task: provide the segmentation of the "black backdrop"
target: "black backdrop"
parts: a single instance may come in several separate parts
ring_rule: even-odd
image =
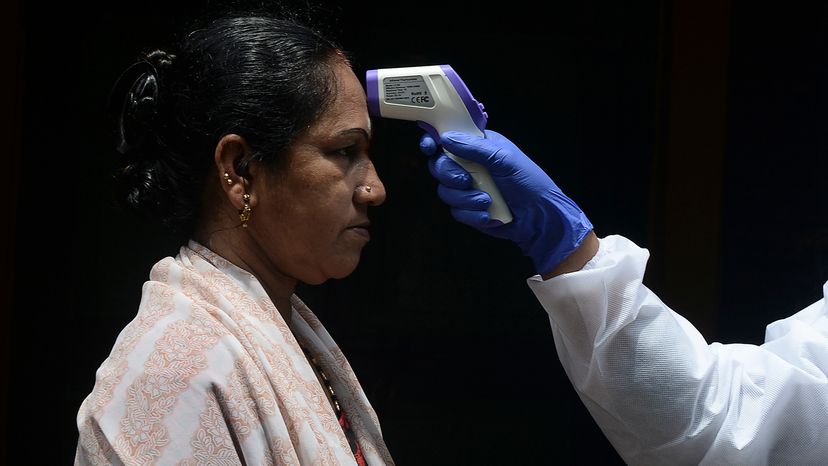
[[[374,159],[388,191],[388,201],[374,212],[375,235],[352,277],[298,290],[342,346],[379,415],[390,450],[400,464],[620,464],[619,459],[572,390],[557,359],[547,319],[524,282],[532,267],[513,245],[484,236],[454,222],[440,201],[416,145],[420,132],[413,123],[375,121]],[[109,86],[138,51],[164,45],[183,22],[216,6],[212,3],[148,1],[101,5],[33,3],[22,5],[22,140],[14,233],[13,306],[5,321],[8,338],[7,452],[12,464],[65,464],[72,461],[77,435],[74,418],[119,330],[133,317],[150,266],[163,256],[174,254],[183,239],[127,216],[114,207],[108,176],[115,164],[104,112]],[[680,71],[664,72],[671,48],[673,2],[548,2],[505,2],[486,7],[407,2],[345,1],[319,5],[332,33],[352,53],[359,77],[366,68],[451,63],[489,111],[489,127],[507,135],[531,155],[586,212],[601,235],[621,233],[651,250],[662,265],[646,278],[655,289],[676,263],[659,246],[683,233],[660,228],[659,202],[672,187],[660,185],[657,159],[672,155],[664,151],[671,83],[689,79]],[[727,71],[719,115],[727,124],[719,159],[700,151],[696,161],[722,180],[720,195],[712,196],[720,233],[711,245],[706,239],[690,243],[691,254],[714,250],[720,287],[710,294],[717,305],[705,310],[681,309],[682,293],[666,290],[662,297],[693,321],[694,311],[715,316],[704,335],[717,341],[761,343],[765,325],[821,297],[821,284],[826,279],[825,154],[826,11],[816,2],[761,8],[750,2],[736,1],[725,11]],[[691,189],[707,190],[705,177],[690,182]],[[693,295],[692,279],[677,288]],[[706,30],[703,20],[694,26],[702,37]]]

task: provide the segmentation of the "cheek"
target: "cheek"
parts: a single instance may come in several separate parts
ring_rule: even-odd
[[[292,244],[296,251],[311,255],[329,254],[331,249],[338,240],[344,228],[348,226],[351,201],[350,197],[327,190],[309,188],[303,192],[307,195],[285,197],[268,213],[271,220],[269,228],[276,239]]]
[[[342,168],[323,165],[303,168],[303,173],[315,175],[313,176],[283,178],[270,189],[266,197],[262,198],[261,209],[266,211],[267,221],[266,233],[272,242],[281,243],[277,247],[297,259],[305,261],[318,261],[320,257],[339,254],[344,230],[357,217],[354,206],[354,186],[349,177]],[[304,260],[295,256],[304,256]]]

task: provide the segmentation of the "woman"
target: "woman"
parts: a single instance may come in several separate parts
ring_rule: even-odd
[[[371,130],[364,92],[341,49],[314,30],[288,20],[259,15],[242,15],[220,18],[191,32],[173,52],[153,51],[126,71],[117,84],[113,100],[118,118],[119,150],[128,161],[119,178],[127,205],[189,233],[192,239],[174,256],[156,263],[144,288],[137,316],[120,334],[111,353],[97,372],[96,385],[78,412],[79,439],[75,464],[392,464],[375,415],[344,356],[312,312],[293,294],[298,281],[315,284],[351,274],[369,237],[368,207],[382,204],[386,193],[368,154]]]

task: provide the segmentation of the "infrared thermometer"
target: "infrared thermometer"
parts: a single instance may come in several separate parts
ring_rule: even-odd
[[[414,121],[439,143],[439,134],[448,131],[455,131],[485,137],[484,131],[488,117],[482,104],[475,100],[469,90],[449,64],[368,70],[366,74],[367,100],[370,115],[378,117]],[[446,152],[446,155],[463,167],[472,177],[474,187],[489,194],[492,200],[488,210],[490,219],[505,224],[512,221],[512,215],[499,190],[485,167]]]

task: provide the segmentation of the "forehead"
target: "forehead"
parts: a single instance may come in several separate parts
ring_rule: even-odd
[[[335,81],[333,86],[332,99],[329,105],[310,129],[310,133],[316,130],[327,131],[334,131],[356,127],[367,129],[371,126],[367,108],[365,93],[361,83],[348,65],[340,62],[334,68]]]

